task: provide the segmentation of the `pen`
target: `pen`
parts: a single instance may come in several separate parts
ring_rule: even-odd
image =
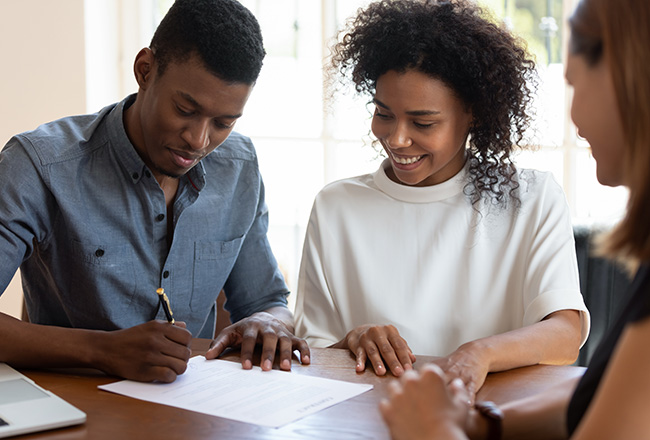
[[[168,323],[174,324],[175,322],[171,309],[169,299],[165,293],[163,288],[158,288],[156,292],[158,293],[160,303],[163,309],[167,319]]]

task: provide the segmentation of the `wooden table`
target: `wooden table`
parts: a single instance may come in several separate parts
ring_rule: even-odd
[[[378,402],[386,393],[386,384],[395,378],[391,376],[378,377],[371,370],[358,375],[354,370],[355,360],[346,349],[312,349],[312,365],[302,366],[294,359],[293,374],[305,374],[353,382],[373,384],[373,389],[356,397],[277,429],[267,428],[138,400],[99,390],[97,386],[119,380],[91,370],[44,371],[20,370],[26,375],[42,386],[76,406],[87,414],[87,421],[83,425],[18,437],[22,440],[33,439],[63,440],[88,439],[96,440],[111,439],[247,439],[388,439],[389,435],[378,410]],[[489,375],[485,384],[479,393],[479,399],[500,403],[540,391],[555,383],[582,375],[585,369],[578,367],[533,366]],[[195,339],[192,348],[195,355],[206,353],[210,340]],[[419,356],[415,366],[424,364],[432,357]],[[227,354],[224,359],[239,361],[238,353]]]

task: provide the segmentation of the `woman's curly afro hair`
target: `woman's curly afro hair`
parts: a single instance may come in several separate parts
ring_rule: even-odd
[[[470,163],[470,184],[466,190],[474,204],[484,195],[494,196],[493,201],[504,202],[518,186],[511,154],[516,145],[521,144],[531,119],[528,110],[536,82],[535,65],[521,41],[504,28],[491,21],[484,10],[467,0],[380,0],[359,11],[357,16],[348,22],[339,41],[333,48],[332,67],[346,81],[351,80],[359,93],[373,96],[378,77],[391,70],[402,72],[413,69],[446,83],[464,103],[473,116],[469,139]]]

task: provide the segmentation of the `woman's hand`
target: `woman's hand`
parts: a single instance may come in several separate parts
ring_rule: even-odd
[[[486,355],[486,352],[478,348],[476,344],[470,342],[461,346],[455,351],[448,356],[437,359],[431,362],[440,367],[445,374],[449,382],[458,377],[464,383],[468,393],[470,401],[474,402],[475,395],[484,383],[490,367],[490,362]]]
[[[399,377],[407,370],[412,369],[412,365],[416,359],[410,348],[393,325],[374,325],[368,324],[356,328],[350,331],[343,340],[334,346],[338,348],[349,348],[356,357],[356,372],[364,372],[367,359],[371,363],[376,374],[380,376],[386,374],[387,365],[393,375]]]
[[[448,378],[442,370],[435,364],[429,364],[418,373],[414,371],[406,372],[401,380],[391,382],[388,387],[389,391],[389,397],[380,403],[380,411],[390,430],[392,438],[397,440],[404,439],[414,440],[439,438],[450,439],[467,439],[463,428],[468,425],[470,414],[469,395],[461,380],[456,378],[447,386]]]

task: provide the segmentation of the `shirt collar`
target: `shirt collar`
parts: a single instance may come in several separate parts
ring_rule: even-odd
[[[390,159],[385,159],[382,163],[377,171],[373,174],[373,179],[378,188],[388,195],[398,200],[410,203],[428,203],[440,201],[454,196],[462,192],[467,182],[468,176],[468,167],[469,161],[467,161],[464,167],[454,176],[446,181],[436,185],[421,187],[410,186],[397,183],[391,180],[386,173],[386,168],[390,166]]]

